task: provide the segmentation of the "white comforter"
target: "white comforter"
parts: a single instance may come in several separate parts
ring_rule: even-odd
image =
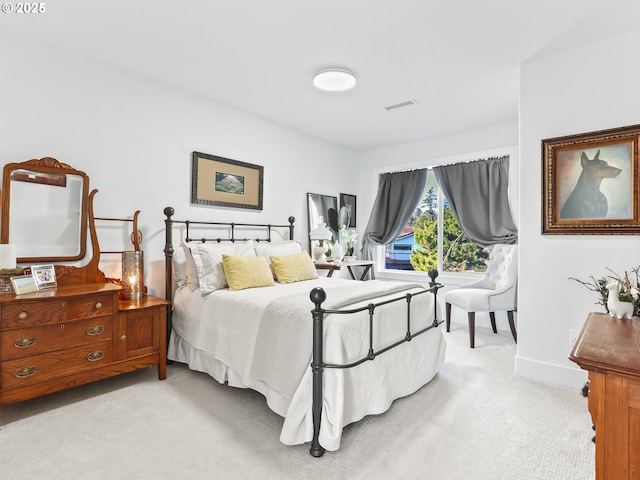
[[[200,291],[191,292],[185,287],[179,289],[174,298],[173,328],[168,355],[169,359],[186,363],[193,369],[206,372],[222,383],[226,381],[232,386],[254,389],[264,394],[271,409],[285,418],[280,440],[287,445],[309,442],[313,437],[311,361],[312,330],[310,290],[321,285],[327,293],[326,309],[353,304],[344,293],[358,288],[359,296],[351,307],[370,304],[369,295],[378,301],[383,288],[392,288],[393,292],[381,298],[402,296],[396,290],[407,285],[380,281],[356,282],[351,280],[320,278],[316,280],[238,291],[218,290],[202,298]],[[444,360],[445,345],[441,330],[436,328],[353,369],[325,369],[322,420],[319,442],[326,450],[338,450],[343,427],[369,414],[378,414],[387,410],[394,399],[411,394],[431,380]],[[368,312],[355,315],[326,315],[324,337],[325,363],[348,363],[365,356],[369,348]],[[374,329],[377,349],[405,337],[406,329],[406,302],[400,302],[376,309]],[[427,294],[412,298],[412,333],[433,322],[433,295]]]

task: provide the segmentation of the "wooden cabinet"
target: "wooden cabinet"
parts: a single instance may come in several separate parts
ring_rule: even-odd
[[[158,361],[159,375],[160,380],[166,378],[166,309],[169,302],[161,298],[148,296],[138,301],[128,301],[120,300],[119,305],[119,358],[125,360],[140,358],[150,355],[154,356],[159,355]]]
[[[589,381],[588,406],[596,432],[596,480],[613,480],[640,479],[640,323],[639,319],[629,320],[618,320],[605,314],[591,313],[588,318],[570,354],[569,358],[582,368],[588,371]]]
[[[159,379],[166,378],[166,315],[167,301],[151,296],[135,302],[118,301],[120,287],[109,283],[64,285],[55,288],[18,296],[11,294],[0,294],[0,405],[13,403],[148,366],[158,365]]]

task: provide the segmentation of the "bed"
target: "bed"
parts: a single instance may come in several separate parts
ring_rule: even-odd
[[[206,222],[173,219],[174,210],[166,207],[166,295],[173,305],[168,314],[169,345],[167,359],[187,364],[191,369],[207,373],[217,381],[234,387],[254,389],[264,395],[270,409],[284,418],[280,441],[288,446],[311,442],[310,453],[316,457],[339,448],[343,427],[366,416],[387,411],[395,399],[412,394],[430,381],[443,363],[446,346],[437,315],[437,284],[433,271],[429,288],[412,284],[319,277],[308,255],[294,239],[294,218],[284,225]],[[194,231],[209,233],[195,239]],[[248,231],[252,236],[242,237]]]

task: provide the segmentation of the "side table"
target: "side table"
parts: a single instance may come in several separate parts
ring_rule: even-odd
[[[375,279],[375,273],[372,267],[375,263],[372,261],[357,261],[350,261],[346,262],[342,261],[334,262],[316,262],[315,265],[317,270],[328,270],[327,277],[331,277],[334,271],[339,270],[345,266],[350,275],[351,279],[365,281],[369,273],[371,274],[371,279]],[[357,277],[353,270],[353,267],[362,267],[362,271],[359,277]]]

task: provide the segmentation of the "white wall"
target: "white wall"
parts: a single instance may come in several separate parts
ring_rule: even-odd
[[[640,96],[637,91],[640,66],[635,60],[640,39],[639,30],[631,33],[526,63],[521,68],[520,125],[520,145],[521,197],[519,315],[519,342],[516,363],[517,374],[565,385],[580,386],[586,375],[568,360],[570,330],[580,330],[589,311],[601,311],[594,294],[568,281],[568,277],[588,278],[589,274],[606,275],[605,265],[620,273],[640,265],[640,243],[637,236],[541,236],[541,139],[631,125],[640,123]]]
[[[0,144],[2,164],[50,156],[86,172],[91,179],[91,187],[100,190],[95,199],[95,215],[107,217],[130,217],[139,208],[145,258],[146,283],[153,294],[164,295],[164,206],[174,206],[177,219],[205,219],[218,221],[285,223],[291,214],[297,218],[296,240],[307,246],[306,192],[311,192],[337,196],[341,193],[357,193],[351,179],[356,177],[357,157],[354,152],[189,94],[53,51],[42,45],[36,46],[0,35],[2,74],[0,78],[0,131],[3,140]],[[264,166],[264,211],[189,206],[191,177],[191,151],[204,152]]]

